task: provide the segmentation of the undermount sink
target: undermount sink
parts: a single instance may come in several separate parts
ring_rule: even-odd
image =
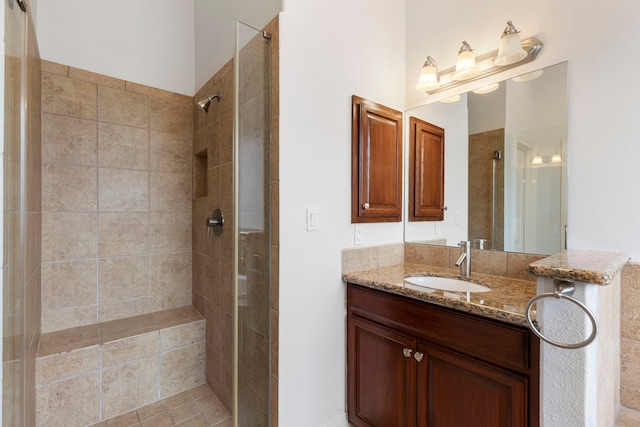
[[[426,276],[418,276],[414,277],[406,277],[404,280],[409,283],[415,285],[444,291],[463,292],[486,292],[492,290],[489,287],[482,285],[461,280],[449,278]]]

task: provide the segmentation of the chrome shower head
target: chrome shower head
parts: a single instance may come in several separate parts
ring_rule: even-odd
[[[212,100],[216,98],[219,102],[220,101],[222,95],[220,90],[219,92],[218,92],[214,95],[206,97],[196,100],[194,100],[195,105],[204,113],[207,113],[210,106]]]

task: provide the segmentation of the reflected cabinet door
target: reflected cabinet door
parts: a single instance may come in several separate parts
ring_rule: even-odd
[[[402,217],[402,112],[390,108],[353,95],[352,102],[352,223],[375,222],[400,222]]]
[[[527,409],[528,405],[528,381],[525,377],[491,365],[471,359],[454,352],[425,345],[419,345],[417,350],[425,355],[417,368],[417,415],[419,427],[460,427],[465,426],[484,427],[524,427],[528,425]]]
[[[409,220],[414,221],[442,221],[444,217],[444,129],[414,117],[410,117],[409,190]]]
[[[348,324],[348,411],[349,421],[352,425],[360,427],[389,427],[394,426],[411,427],[415,426],[415,363],[413,357],[415,346],[415,340],[380,327],[368,322],[357,319],[351,319]]]

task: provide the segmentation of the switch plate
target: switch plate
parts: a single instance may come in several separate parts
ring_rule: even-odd
[[[455,213],[455,224],[458,225],[460,224],[460,214],[459,210],[456,210]]]
[[[354,229],[354,244],[357,245],[363,245],[364,243],[363,228],[361,225],[356,225]]]
[[[317,207],[308,207],[306,211],[307,217],[307,231],[315,231],[319,230],[319,211]]]
[[[439,222],[435,222],[435,237],[440,237],[441,235],[441,223]]]

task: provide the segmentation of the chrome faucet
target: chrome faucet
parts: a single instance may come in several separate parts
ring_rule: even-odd
[[[460,255],[455,264],[456,267],[460,267],[460,276],[468,278],[471,274],[471,241],[461,241],[458,245],[461,249]]]

